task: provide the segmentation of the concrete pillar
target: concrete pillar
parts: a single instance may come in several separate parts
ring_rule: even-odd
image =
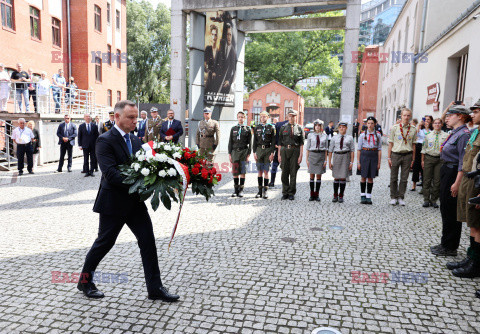
[[[348,120],[352,125],[354,120],[356,77],[357,63],[352,62],[352,52],[358,51],[359,31],[361,8],[361,0],[348,0],[347,4],[346,15],[345,38],[343,60],[342,89],[340,111],[340,120]],[[352,132],[352,126],[349,126],[348,133]]]
[[[183,126],[185,127],[186,95],[186,13],[182,12],[183,4],[183,0],[172,1],[171,14],[171,80],[170,107],[175,113],[175,118],[181,121]],[[185,140],[185,134],[180,138],[180,142],[183,144]]]
[[[190,30],[189,61],[190,65],[189,70],[189,134],[188,147],[195,147],[195,139],[199,121],[203,120],[204,98],[204,58],[205,36],[205,16],[196,12],[190,12]]]

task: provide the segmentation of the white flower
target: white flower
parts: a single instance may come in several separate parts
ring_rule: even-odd
[[[169,145],[164,145],[164,147],[163,148],[167,151],[171,151],[172,149],[173,148]]]
[[[147,176],[149,175],[150,171],[148,168],[142,168],[140,172],[141,172],[142,175]]]
[[[177,152],[173,154],[173,158],[176,159],[180,159],[182,156],[178,151]]]
[[[151,162],[155,160],[155,157],[153,155],[149,155],[147,159],[149,163],[150,162]]]
[[[175,168],[170,168],[167,173],[171,176],[173,176],[177,175],[177,172]]]
[[[157,154],[158,158],[157,157],[157,161],[162,162],[166,162],[168,160],[168,156],[166,154],[162,153],[161,154]]]
[[[136,171],[137,173],[140,168],[140,164],[136,163],[132,164],[135,171]]]
[[[137,151],[135,155],[137,158],[142,154],[143,150],[142,148],[141,150]]]
[[[164,177],[168,174],[164,171],[166,170],[161,170],[158,174],[159,176],[163,178]]]
[[[136,158],[140,161],[142,161],[146,160],[146,156],[143,154],[140,155]]]

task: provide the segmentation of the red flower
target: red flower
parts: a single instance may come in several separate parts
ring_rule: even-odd
[[[199,163],[196,163],[194,166],[194,167],[199,169],[201,166]]]
[[[191,153],[192,158],[193,157],[196,157],[197,156],[197,152],[195,151]]]
[[[190,152],[189,148],[187,146],[184,150],[184,152]]]
[[[220,174],[218,174],[214,177],[216,177],[217,181],[221,181],[222,175]]]
[[[199,168],[195,167],[193,169],[192,167],[192,172],[194,175],[198,175],[200,172]]]
[[[208,182],[210,185],[213,181],[213,175],[209,178]]]
[[[215,167],[211,168],[210,172],[212,173],[210,174],[216,174],[217,172]]]
[[[202,178],[207,179],[209,175],[208,171],[206,169],[202,169],[201,173],[202,177]]]
[[[187,161],[188,160],[191,158],[191,154],[187,152],[184,153],[184,157]]]

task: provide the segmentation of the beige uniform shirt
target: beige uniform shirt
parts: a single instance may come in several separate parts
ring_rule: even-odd
[[[211,149],[214,145],[218,146],[219,139],[220,135],[219,125],[216,120],[210,119],[208,122],[204,120],[200,121],[198,127],[196,137],[196,143],[199,148],[206,148]]]
[[[393,144],[392,152],[399,153],[405,153],[413,151],[413,144],[416,142],[417,132],[416,128],[414,126],[410,125],[403,127],[403,132],[399,124],[395,124],[391,129],[389,137],[388,142]]]
[[[425,139],[423,143],[421,154],[427,154],[431,156],[439,157],[440,155],[440,150],[441,146],[446,139],[447,139],[448,135],[446,132],[442,131],[437,132],[435,131],[430,131],[425,137]]]
[[[147,119],[147,122],[145,132],[145,137],[144,141],[147,142],[152,141],[156,139],[158,140],[160,139],[160,135],[159,135],[161,127],[163,120],[159,117],[155,118],[157,119]]]

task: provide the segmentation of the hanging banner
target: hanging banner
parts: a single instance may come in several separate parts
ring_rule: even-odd
[[[427,100],[426,104],[432,104],[436,102],[438,102],[439,98],[440,90],[440,86],[438,82],[427,87]]]
[[[228,11],[219,11],[215,12],[206,12],[204,65],[205,69],[204,78],[205,91],[204,102],[208,105],[234,106],[235,78],[236,74],[237,56],[236,46],[237,34],[236,21]]]

